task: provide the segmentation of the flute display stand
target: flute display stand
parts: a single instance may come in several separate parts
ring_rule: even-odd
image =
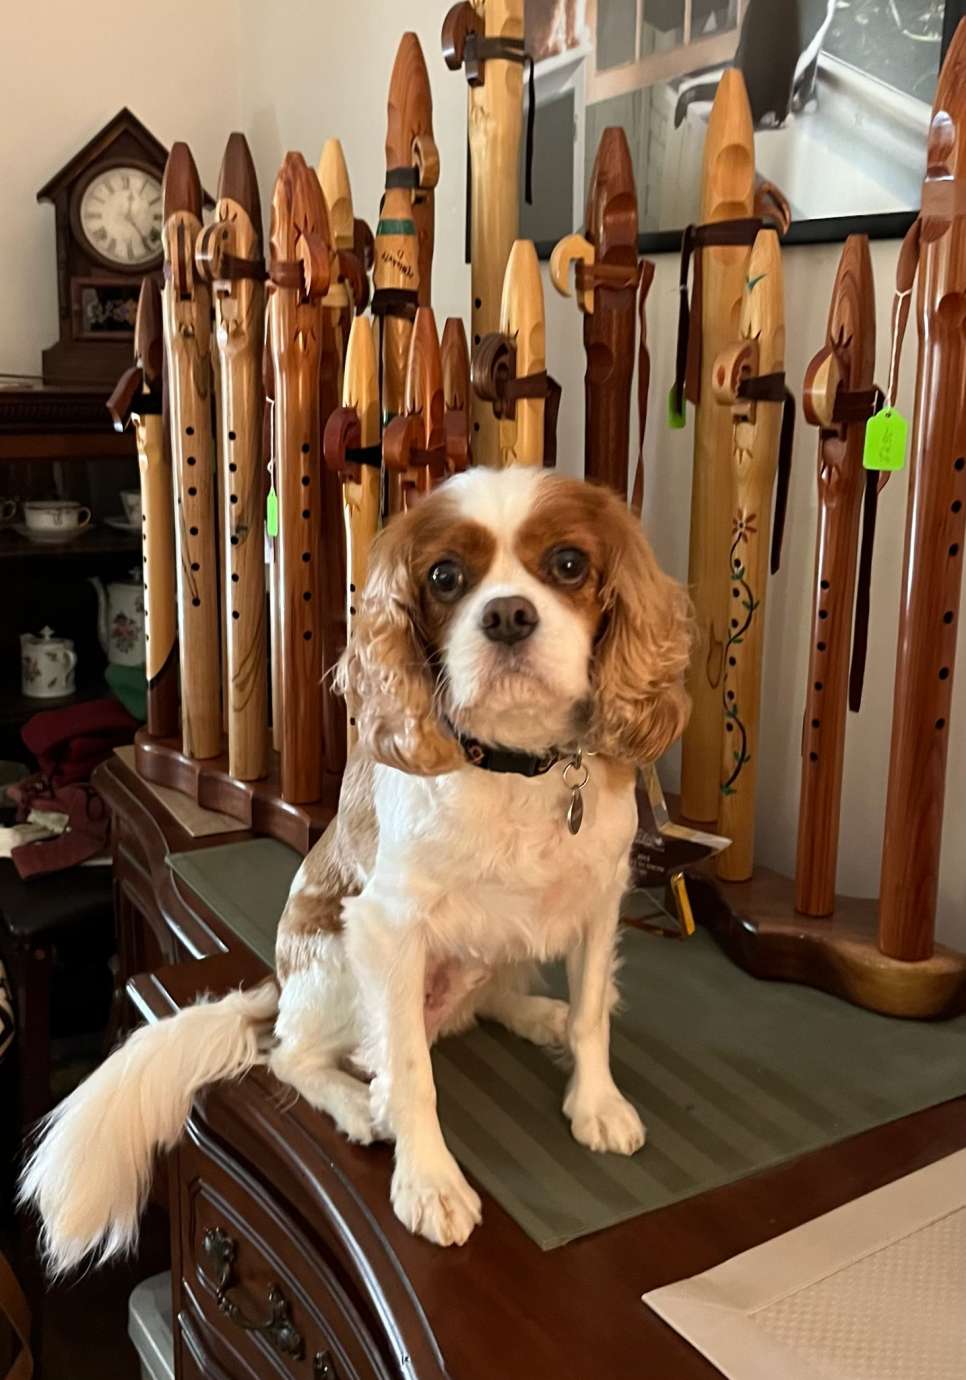
[[[930,959],[908,962],[889,958],[878,949],[878,900],[837,896],[834,914],[827,918],[804,917],[794,910],[794,879],[758,866],[749,882],[723,882],[699,871],[689,875],[689,891],[696,920],[709,930],[730,959],[756,978],[796,982],[815,987],[883,1015],[919,1019],[949,1018],[966,1010],[966,956],[937,944]]]
[[[203,808],[217,811],[237,819],[257,833],[279,840],[304,855],[320,837],[337,810],[341,777],[327,773],[323,775],[321,798],[312,803],[296,804],[284,800],[280,792],[278,755],[270,752],[269,774],[259,781],[243,781],[229,774],[227,750],[206,760],[192,759],[183,752],[178,738],[154,738],[144,728],[135,735],[136,766],[139,775],[146,781],[176,790],[195,800]]]

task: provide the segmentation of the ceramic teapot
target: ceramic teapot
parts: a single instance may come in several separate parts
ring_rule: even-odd
[[[103,650],[111,663],[129,666],[143,665],[145,661],[143,585],[140,572],[135,569],[131,571],[127,579],[110,582],[106,589],[98,578],[90,576],[90,582],[98,592],[98,636]]]
[[[50,627],[44,626],[39,635],[21,634],[22,694],[34,698],[58,698],[73,694],[75,687],[74,675],[77,659],[71,639],[57,638]]]

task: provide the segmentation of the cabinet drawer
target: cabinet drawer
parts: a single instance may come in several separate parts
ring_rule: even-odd
[[[203,1140],[194,1127],[178,1149],[182,1266],[180,1311],[184,1316],[180,1344],[187,1374],[192,1374],[187,1352],[196,1368],[205,1354],[230,1377],[284,1377],[288,1380],[392,1380],[396,1373],[383,1355],[346,1286],[323,1253],[257,1178],[231,1159],[218,1144]]]

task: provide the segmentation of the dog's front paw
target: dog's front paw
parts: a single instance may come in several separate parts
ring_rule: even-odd
[[[564,1103],[564,1112],[571,1122],[572,1133],[575,1139],[593,1151],[632,1155],[645,1144],[646,1130],[636,1109],[615,1087],[592,1097],[569,1093]]]
[[[452,1156],[448,1155],[429,1169],[398,1163],[393,1174],[391,1200],[396,1215],[408,1230],[440,1246],[462,1245],[482,1218],[480,1198],[466,1180]]]

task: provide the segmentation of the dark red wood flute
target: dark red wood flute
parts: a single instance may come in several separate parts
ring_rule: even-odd
[[[829,312],[825,345],[809,364],[802,393],[805,420],[820,428],[818,455],[818,516],[809,665],[802,743],[802,768],[796,870],[796,910],[808,916],[829,916],[834,910],[853,607],[855,596],[859,532],[866,482],[863,458],[866,422],[875,404],[875,302],[871,260],[867,235],[849,236],[840,259]]]
[[[920,216],[914,231],[919,241],[917,310],[919,349],[900,611],[891,749],[880,891],[879,944],[885,955],[913,962],[931,955],[938,893],[946,766],[966,524],[966,19],[956,31],[941,71],[930,128]]]

